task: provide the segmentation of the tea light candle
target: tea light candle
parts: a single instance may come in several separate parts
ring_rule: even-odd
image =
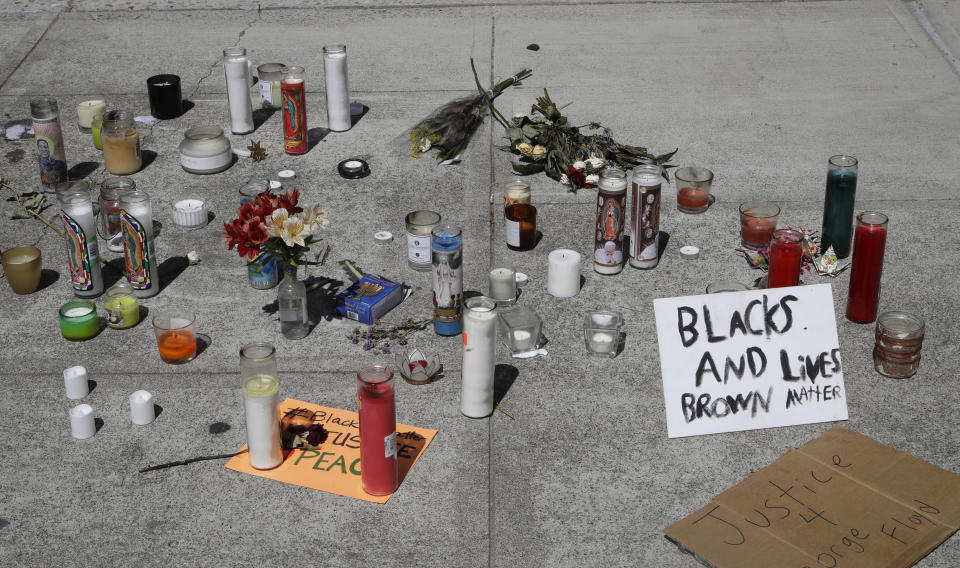
[[[516,300],[517,294],[517,283],[515,271],[512,268],[500,267],[491,270],[489,274],[489,296],[500,303],[505,302],[512,302]]]
[[[155,419],[155,414],[152,394],[144,390],[138,390],[131,394],[129,398],[132,423],[139,425],[146,425],[152,423]]]
[[[614,351],[617,337],[616,336],[617,332],[613,332],[604,330],[591,330],[590,338],[588,339],[590,350],[596,353],[610,353]]]
[[[551,252],[548,257],[547,292],[558,298],[564,298],[576,296],[580,288],[580,269],[581,255],[575,251],[568,249],[558,249]]]
[[[64,370],[63,375],[66,393],[67,398],[74,400],[83,399],[89,392],[89,387],[86,369],[82,366],[75,366]]]
[[[79,103],[77,107],[77,120],[79,129],[84,132],[91,132],[93,121],[96,116],[101,116],[106,110],[106,105],[104,100],[100,99],[94,99]]]
[[[92,437],[96,432],[95,419],[93,415],[93,408],[88,404],[80,404],[69,411],[71,430],[72,436],[77,439],[86,439]]]
[[[534,349],[539,338],[534,336],[532,332],[522,329],[512,331],[512,351],[516,353],[533,350]]]
[[[63,337],[72,341],[80,341],[89,339],[97,334],[99,330],[99,322],[95,305],[91,302],[83,300],[73,300],[63,305],[59,310],[60,318],[60,327]]]
[[[173,212],[173,220],[176,225],[182,228],[198,228],[206,225],[208,216],[204,201],[196,197],[192,197],[175,202],[172,206]]]

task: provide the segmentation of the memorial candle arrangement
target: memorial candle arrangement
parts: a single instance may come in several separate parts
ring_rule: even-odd
[[[283,451],[281,443],[279,407],[279,388],[278,371],[275,356],[276,350],[272,344],[261,342],[245,344],[240,351],[241,380],[246,424],[246,435],[249,452],[250,466],[259,469],[271,469],[281,464],[283,460]]]
[[[151,200],[148,193],[138,190],[124,192],[119,199],[121,228],[123,234],[125,269],[125,276],[133,288],[135,296],[139,298],[151,297],[159,293],[159,269],[156,261]]]
[[[363,490],[372,495],[387,495],[393,493],[399,486],[398,475],[395,399],[393,379],[394,375],[390,368],[380,365],[372,365],[362,368],[358,374],[358,404],[361,462],[361,482]]]
[[[662,184],[664,180],[659,167],[654,165],[639,165],[634,170],[631,185],[631,234],[629,263],[636,268],[647,269],[657,266],[659,259],[659,222]]]
[[[328,120],[328,128],[333,131],[345,131],[350,129],[352,124],[347,73],[347,57],[345,45],[336,44],[323,46],[323,54]]]
[[[127,111],[117,110],[106,111],[103,117],[101,136],[104,156],[104,164],[109,173],[120,176],[132,174],[140,170],[142,163],[142,156],[140,142],[140,138],[135,126],[133,114]]]
[[[60,216],[64,226],[70,277],[75,295],[82,297],[98,297],[103,291],[104,287],[100,263],[95,219],[89,190],[81,189],[71,189],[61,196],[61,209]]]
[[[450,224],[441,224],[433,228],[431,245],[432,257],[433,285],[434,329],[438,335],[456,335],[462,332],[462,293],[463,263],[461,228]]]
[[[226,82],[227,96],[231,122],[231,131],[235,134],[248,134],[254,130],[250,92],[251,79],[249,71],[250,63],[247,57],[245,48],[236,47],[223,50],[224,58],[223,62]]]
[[[51,189],[57,184],[68,180],[67,166],[57,100],[51,98],[38,98],[30,102],[31,115],[40,173],[41,185]]]
[[[852,238],[854,209],[858,170],[858,160],[852,156],[836,155],[829,158],[826,185],[823,222],[821,237],[821,249],[825,251],[831,246],[839,259],[849,257]]]
[[[309,150],[307,128],[305,95],[304,68],[296,66],[283,67],[282,73],[281,92],[284,144],[285,153],[296,155],[305,153]]]
[[[495,357],[496,352],[495,345],[497,326],[496,302],[489,297],[479,296],[467,299],[465,303],[466,311],[464,315],[462,368],[462,383],[460,409],[464,415],[473,418],[489,416],[493,411],[494,406],[493,397]]]
[[[802,240],[803,236],[801,232],[793,229],[781,229],[774,232],[769,257],[769,264],[767,288],[798,286],[802,260]]]
[[[625,222],[627,181],[625,171],[609,167],[601,172],[598,185],[596,219],[594,235],[594,269],[597,273],[610,275],[620,273],[623,268],[623,246],[622,239]]]
[[[886,240],[888,219],[886,215],[873,211],[867,211],[857,215],[857,224],[854,238],[853,255],[846,312],[846,318],[857,323],[868,323],[874,321],[877,313]]]

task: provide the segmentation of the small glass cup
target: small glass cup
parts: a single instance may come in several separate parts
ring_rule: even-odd
[[[781,209],[777,204],[770,202],[747,202],[740,205],[741,246],[755,250],[768,247],[773,236]]]
[[[900,311],[888,311],[878,315],[875,331],[875,347],[873,353],[874,363],[876,371],[885,376],[895,378],[908,378],[914,375],[919,369],[925,325],[923,319],[911,313]]]
[[[677,208],[679,212],[690,214],[698,214],[706,211],[709,206],[709,199],[714,173],[708,169],[694,166],[680,168],[674,173],[677,190]]]
[[[2,253],[2,264],[6,278],[12,290],[17,294],[29,294],[35,291],[40,283],[42,271],[42,255],[40,249],[30,246],[23,246],[8,249]]]
[[[593,311],[586,313],[584,327],[584,336],[587,352],[592,355],[612,358],[616,356],[619,350],[621,329],[623,325],[623,318],[621,312],[611,311]]]
[[[99,332],[100,324],[95,304],[86,300],[73,300],[63,304],[59,310],[59,320],[62,336],[71,341],[82,341],[92,338]]]
[[[197,340],[195,330],[195,314],[188,312],[172,311],[158,314],[152,320],[161,358],[165,362],[171,364],[180,364],[188,362],[195,358],[197,349]]]
[[[500,312],[498,323],[501,339],[513,354],[523,353],[535,350],[539,347],[542,324],[540,317],[534,312],[525,306],[519,306]]]
[[[496,301],[498,306],[506,306],[511,305],[517,300],[517,289],[516,272],[513,268],[507,267],[495,267],[489,273],[489,282],[488,297]]]
[[[241,206],[252,201],[257,194],[270,190],[270,183],[267,179],[251,178],[238,190],[241,195]]]

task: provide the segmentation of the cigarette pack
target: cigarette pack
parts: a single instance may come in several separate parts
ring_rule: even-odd
[[[364,324],[371,325],[400,303],[403,298],[403,288],[402,284],[369,274],[365,274],[361,279],[353,284],[347,289],[336,296],[336,309],[341,316],[354,320]]]

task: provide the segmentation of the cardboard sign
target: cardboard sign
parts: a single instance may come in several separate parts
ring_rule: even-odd
[[[326,407],[288,398],[280,404],[280,415],[297,408],[304,408],[315,413],[314,420],[320,422],[329,433],[326,440],[317,450],[296,449],[289,452],[279,467],[268,470],[259,470],[250,466],[248,454],[242,453],[230,459],[224,467],[240,472],[371,502],[386,503],[392,495],[376,496],[365,493],[361,485],[360,471],[359,418],[356,412]],[[436,435],[438,431],[409,426],[397,423],[397,434],[398,477],[401,484],[413,466]]]
[[[777,461],[714,498],[708,506],[664,529],[666,537],[714,568],[747,568],[777,566],[793,568],[905,568],[914,564],[953,534],[960,524],[960,476],[840,426],[834,426],[820,437],[780,457]]]
[[[839,420],[847,420],[847,406],[831,288],[829,284],[660,299],[654,301],[668,431],[669,438]]]

